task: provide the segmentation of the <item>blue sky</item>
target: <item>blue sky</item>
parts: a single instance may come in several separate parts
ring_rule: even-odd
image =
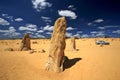
[[[96,37],[105,36],[116,37],[120,37],[120,1],[118,0],[0,0],[0,39],[5,38],[22,38],[25,33],[30,33],[30,36],[34,38],[43,38],[50,37],[52,33],[54,23],[56,19],[62,16],[65,16],[67,20],[67,29],[66,36],[68,37],[72,36],[81,37]]]

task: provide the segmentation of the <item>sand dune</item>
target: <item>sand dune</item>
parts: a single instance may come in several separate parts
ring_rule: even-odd
[[[65,54],[69,59],[70,60],[63,65],[65,65],[65,69],[64,71],[60,73],[56,73],[49,71],[45,71],[45,64],[47,60],[49,50],[49,46],[50,40],[48,39],[37,39],[31,40],[31,44],[32,50],[33,48],[35,52],[31,54],[29,52],[31,51],[18,51],[19,45],[20,47],[20,41],[22,40],[0,40],[0,80],[120,80],[120,38],[89,38],[86,38],[82,39],[77,39],[76,42],[76,48],[80,50],[78,51],[72,51],[70,45],[70,39],[67,39],[66,41],[66,45]],[[105,45],[101,47],[100,46],[95,44],[95,40],[96,42],[98,40],[104,40],[110,42],[110,45]],[[16,51],[6,51],[6,48],[12,48]],[[39,52],[43,49],[47,52],[43,53]]]

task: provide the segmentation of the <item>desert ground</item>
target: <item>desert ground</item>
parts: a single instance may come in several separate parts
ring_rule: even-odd
[[[63,72],[59,73],[57,73],[50,71],[45,71],[45,64],[47,60],[49,52],[50,39],[32,39],[31,42],[31,48],[35,51],[34,53],[30,53],[30,51],[18,51],[18,50],[20,46],[21,39],[9,40],[0,40],[0,80],[120,80],[120,38],[82,38],[80,39],[76,39],[76,48],[80,50],[78,51],[72,51],[71,48],[70,43],[70,39],[66,39],[66,43],[65,56],[67,56],[69,59],[70,60],[65,63],[65,68]],[[98,40],[104,40],[111,43],[109,44],[111,45],[103,45],[102,47],[98,45],[97,45],[94,43]],[[13,51],[9,51],[5,50],[8,48],[12,48],[15,50]],[[43,48],[45,51],[43,54],[41,51]]]

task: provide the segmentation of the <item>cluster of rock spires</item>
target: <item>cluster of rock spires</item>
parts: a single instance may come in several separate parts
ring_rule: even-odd
[[[53,33],[51,39],[49,51],[49,55],[45,66],[45,68],[48,72],[49,70],[51,71],[58,72],[62,72],[63,70],[63,64],[65,60],[65,56],[64,52],[66,45],[65,38],[66,40],[66,26],[67,26],[65,17],[60,17],[62,18],[58,18],[55,23],[54,26]],[[31,54],[35,51],[31,50],[31,46],[29,33],[27,33],[23,38],[20,44],[20,46],[19,51],[23,51],[30,50],[30,52]],[[72,50],[76,50],[75,37],[72,37],[71,40],[71,48]],[[41,53],[44,53],[45,51],[45,50],[43,51],[42,49]],[[38,42],[34,42],[35,44]]]

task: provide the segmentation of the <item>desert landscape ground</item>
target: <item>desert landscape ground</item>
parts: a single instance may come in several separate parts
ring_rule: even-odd
[[[80,39],[76,39],[76,48],[80,50],[78,51],[72,51],[70,45],[70,39],[66,39],[66,43],[65,56],[66,56],[70,59],[64,65],[66,66],[65,67],[64,71],[60,73],[56,73],[51,71],[45,71],[45,64],[47,60],[49,53],[50,39],[32,39],[31,42],[31,48],[35,51],[34,53],[30,53],[30,51],[18,51],[18,49],[20,46],[21,39],[9,40],[0,40],[0,80],[120,80],[120,38],[82,38]],[[95,42],[98,40],[103,40],[111,43],[109,44],[111,45],[103,45],[102,47],[100,46],[95,44]],[[5,50],[8,48],[12,48],[15,50],[13,51],[9,51]],[[43,49],[46,51],[43,53],[41,53],[42,48]]]

